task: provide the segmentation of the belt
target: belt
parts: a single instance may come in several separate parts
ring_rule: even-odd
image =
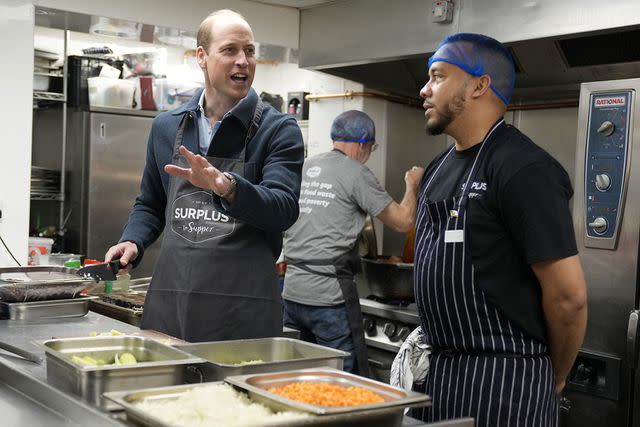
[[[494,352],[487,351],[465,350],[448,347],[442,347],[431,345],[432,349],[431,353],[434,355],[440,354],[446,357],[453,357],[457,355],[461,355],[481,357],[508,358],[528,358],[545,357],[549,356],[549,353],[527,354],[514,353]]]

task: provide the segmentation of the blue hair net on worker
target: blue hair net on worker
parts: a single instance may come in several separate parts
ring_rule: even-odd
[[[510,101],[515,83],[515,66],[510,52],[498,41],[485,35],[469,33],[458,33],[445,38],[436,51],[429,59],[428,64],[429,69],[433,63],[440,61],[449,63],[458,67],[473,76],[477,77],[487,74],[491,79],[491,88],[498,97],[507,105]]]
[[[373,121],[366,113],[355,110],[349,110],[338,115],[334,120],[331,127],[331,137],[332,141],[354,142],[365,143],[375,141],[375,126]]]

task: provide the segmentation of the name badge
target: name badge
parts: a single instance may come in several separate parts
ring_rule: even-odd
[[[445,243],[457,243],[464,242],[464,230],[446,230],[445,233],[444,239]]]

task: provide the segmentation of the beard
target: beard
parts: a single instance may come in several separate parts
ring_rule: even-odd
[[[450,124],[464,109],[466,99],[464,95],[464,87],[458,94],[454,95],[452,100],[443,107],[441,111],[437,113],[436,117],[427,120],[425,127],[425,129],[428,134],[433,136],[442,134]]]

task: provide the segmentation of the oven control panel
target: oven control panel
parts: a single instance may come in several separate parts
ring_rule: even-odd
[[[632,116],[634,93],[630,90],[591,93],[588,111],[587,138],[586,145],[584,179],[585,215],[584,219],[586,246],[592,246],[604,249],[615,249],[620,227],[622,211],[626,189],[626,180],[630,141],[632,140]]]
[[[415,304],[411,304],[407,306],[401,306],[382,303],[361,298],[360,303],[363,315],[363,327],[367,345],[373,347],[394,352],[398,351],[403,342],[409,335],[420,323]]]
[[[374,316],[363,315],[363,324],[367,345],[391,351],[398,351],[403,342],[418,325],[411,325]]]

